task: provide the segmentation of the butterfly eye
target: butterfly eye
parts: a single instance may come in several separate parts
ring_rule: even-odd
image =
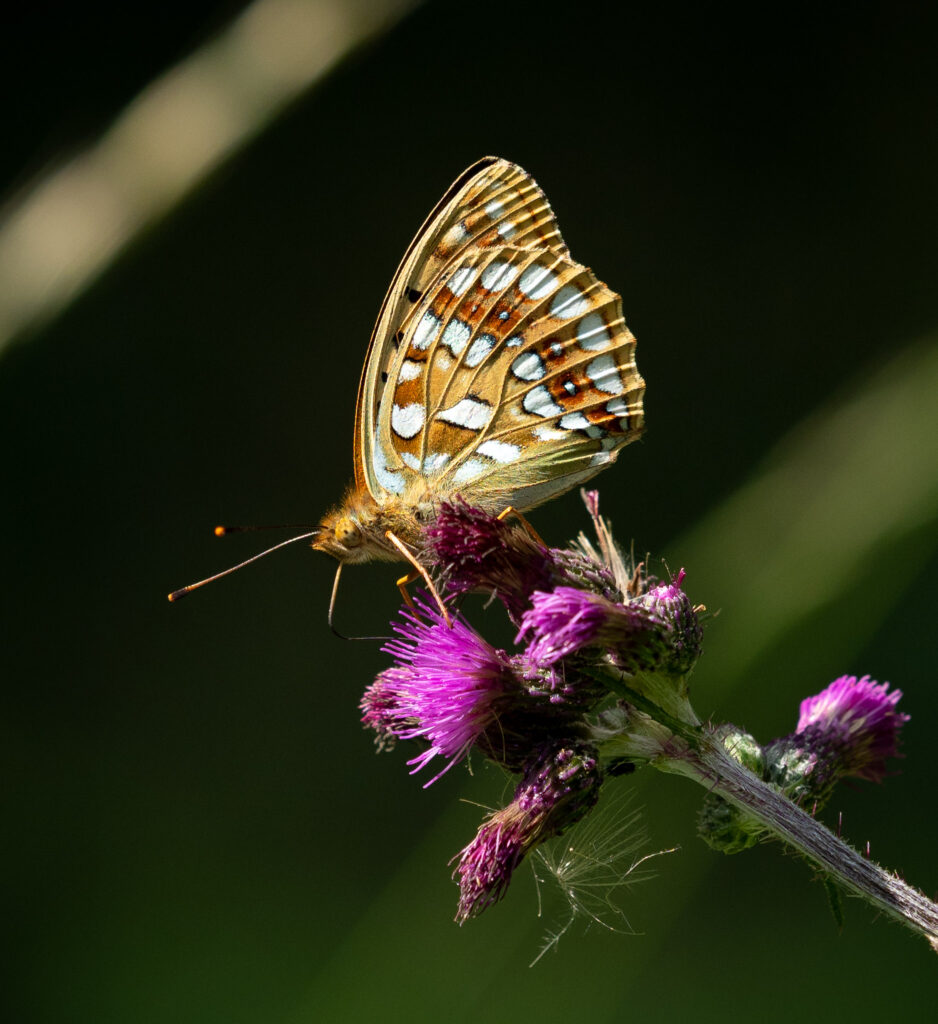
[[[361,543],[362,537],[360,529],[354,521],[347,517],[341,517],[335,525],[334,531],[335,539],[342,545],[347,548],[358,546]]]

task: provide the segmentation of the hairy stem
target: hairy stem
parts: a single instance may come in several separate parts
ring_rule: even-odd
[[[730,756],[710,731],[677,719],[634,690],[622,676],[604,672],[605,683],[621,697],[672,733],[672,738],[665,743],[655,740],[661,755],[648,760],[659,770],[693,779],[712,793],[717,794],[765,827],[774,837],[786,843],[817,866],[826,878],[845,890],[866,900],[879,910],[925,937],[938,953],[938,905],[888,871],[855,850],[770,784],[762,780]]]
[[[863,898],[884,913],[925,937],[938,953],[938,906],[899,878],[859,853],[769,784],[764,782],[730,757],[718,742],[704,732],[697,743],[660,765],[663,769],[692,779],[723,798],[765,826],[773,836],[782,840],[812,862],[826,875],[847,891]]]

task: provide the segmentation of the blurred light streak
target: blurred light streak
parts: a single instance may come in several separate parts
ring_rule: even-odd
[[[686,563],[694,578],[692,593],[725,612],[709,631],[706,657],[695,676],[695,690],[702,686],[709,700],[721,699],[751,671],[758,661],[795,628],[840,602],[850,606],[849,646],[859,650],[938,547],[938,346],[936,335],[900,349],[880,367],[871,367],[846,391],[797,425],[758,466],[750,480],[667,549]],[[876,587],[866,587],[859,601],[856,589],[878,565]],[[907,549],[914,538],[914,555]]]
[[[35,183],[0,214],[0,353],[13,339],[48,322],[97,278],[134,238],[179,203],[227,158],[247,143],[281,111],[354,49],[400,20],[419,0],[258,0],[242,12],[223,32],[153,82],[127,107],[99,141]]]

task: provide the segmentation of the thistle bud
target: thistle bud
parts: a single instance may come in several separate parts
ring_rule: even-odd
[[[562,832],[582,817],[596,802],[602,780],[595,749],[586,743],[573,743],[557,748],[549,748],[538,752],[531,758],[510,804],[489,816],[483,823],[474,839],[460,854],[454,877],[458,877],[461,893],[456,919],[460,923],[478,915],[502,898],[509,884],[513,871],[535,845]]]
[[[711,848],[729,855],[740,852],[756,844],[764,833],[764,826],[750,818],[736,807],[715,794],[709,794],[704,800],[698,818],[698,834]],[[765,770],[765,755],[754,736],[728,723],[716,730],[713,737],[719,740],[727,754],[762,780]]]
[[[608,651],[615,660],[616,666],[630,672],[651,670],[661,661],[669,628],[665,620],[638,602],[618,603],[596,594],[561,585],[550,592],[537,592],[532,595],[531,607],[523,616],[516,643],[528,640],[527,657],[534,663],[552,665],[581,650],[595,648],[599,656]]]
[[[635,599],[633,603],[642,605],[669,626],[668,651],[659,669],[680,676],[688,674],[693,668],[701,654],[703,632],[695,609],[681,587],[686,574],[683,567],[670,583],[657,585]]]

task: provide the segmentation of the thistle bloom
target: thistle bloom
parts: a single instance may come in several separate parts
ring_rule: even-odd
[[[653,667],[658,658],[656,648],[660,647],[660,635],[671,630],[667,621],[639,601],[630,601],[624,604],[616,603],[596,594],[561,585],[549,593],[537,592],[531,596],[531,607],[523,616],[516,643],[528,639],[527,657],[533,662],[550,666],[586,647],[613,648],[624,668],[632,671]]]
[[[503,897],[514,870],[533,846],[552,836],[560,834],[584,815],[597,801],[602,780],[595,748],[581,742],[536,752],[529,762],[511,803],[506,807],[493,813],[482,825],[473,841],[461,852],[454,876],[458,876],[461,894],[456,919],[460,923],[480,913]]]
[[[360,703],[363,724],[377,733],[376,742],[379,750],[391,749],[397,737],[397,731],[400,727],[398,696],[410,681],[410,670],[397,667],[392,667],[380,673],[372,684],[366,688]]]
[[[425,536],[430,556],[444,571],[450,591],[456,595],[481,590],[496,593],[511,615],[519,615],[527,605],[530,593],[534,590],[551,586],[551,562],[549,550],[538,543],[518,524],[503,521],[458,499],[453,502],[441,503],[436,519],[426,528]]]
[[[517,630],[513,655],[495,649],[456,615],[451,622],[423,598],[393,626],[398,636],[383,648],[396,659],[367,689],[361,703],[363,723],[377,733],[379,747],[386,748],[399,739],[423,741],[422,751],[409,762],[414,773],[441,757],[434,781],[472,750],[520,778],[511,803],[489,815],[459,857],[453,874],[461,888],[456,921],[463,923],[503,898],[516,867],[533,848],[581,819],[595,803],[605,778],[650,766],[695,780],[707,789],[699,834],[717,851],[737,853],[768,837],[777,837],[814,862],[825,876],[920,931],[938,950],[938,907],[828,833],[813,814],[845,775],[881,781],[907,716],[895,709],[901,694],[868,678],[843,677],[802,703],[796,731],[763,748],[754,737],[730,724],[717,727],[701,722],[688,699],[688,676],[701,652],[702,633],[696,609],[683,591],[684,571],[660,584],[622,555],[592,493],[585,496],[596,531],[596,546],[582,534],[568,550],[548,548],[515,522],[505,522],[458,499],[440,506],[438,517],[425,528],[420,558],[441,576],[440,591],[448,595],[484,590],[500,598]]]
[[[801,735],[806,745],[824,747],[839,761],[839,774],[880,782],[886,775],[886,759],[898,755],[899,730],[910,716],[895,710],[903,691],[895,690],[889,693],[889,683],[879,684],[867,675],[859,679],[846,675],[839,678],[818,694],[801,702],[796,734]]]
[[[493,593],[503,602],[510,617],[516,624],[528,606],[533,592],[550,589],[560,583],[574,583],[610,597],[615,596],[615,581],[608,568],[577,552],[547,547],[535,540],[522,525],[498,518],[457,498],[454,502],[441,502],[436,518],[425,530],[426,553],[430,561],[442,568],[450,592],[456,595],[477,591]]]
[[[868,677],[841,676],[819,693],[801,702],[799,720],[794,734],[774,741],[766,750],[770,778],[796,799],[813,799],[820,803],[827,799],[836,781],[847,776],[879,782],[886,776],[886,759],[897,755],[899,731],[910,716],[895,710],[902,693],[898,690],[889,691],[889,683],[880,684]]]
[[[481,733],[496,720],[502,698],[518,686],[507,657],[486,642],[460,618],[454,618],[451,628],[436,609],[418,598],[418,611],[403,611],[404,621],[393,625],[399,636],[382,649],[397,658],[397,666],[381,674],[367,691],[362,702],[364,724],[375,729],[384,743],[391,737],[402,739],[425,739],[430,746],[409,762],[417,772],[439,755],[448,761],[427,786],[463,758]]]

